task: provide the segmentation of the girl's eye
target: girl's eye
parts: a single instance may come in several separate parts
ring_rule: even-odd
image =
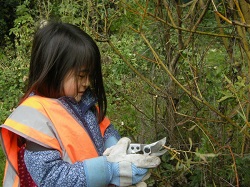
[[[80,78],[86,78],[88,76],[86,75],[79,75]]]
[[[89,76],[89,71],[85,70],[81,70],[78,75],[79,79],[83,81],[84,80],[88,78]]]
[[[79,74],[79,77],[81,78],[85,78],[89,75],[85,74]]]
[[[79,77],[80,81],[84,81],[88,79],[89,75],[87,74],[80,74]]]

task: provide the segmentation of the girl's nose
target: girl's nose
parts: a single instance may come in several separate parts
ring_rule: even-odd
[[[88,75],[86,79],[83,83],[83,86],[87,87],[90,86],[90,80]]]

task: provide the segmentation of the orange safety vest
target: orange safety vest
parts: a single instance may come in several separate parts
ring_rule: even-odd
[[[18,152],[20,148],[18,145],[18,137],[22,137],[47,148],[58,150],[61,154],[63,160],[72,163],[99,156],[96,148],[89,135],[82,125],[69,113],[57,99],[51,99],[38,96],[31,96],[24,101],[21,105],[19,105],[0,128],[0,135],[2,147],[7,157],[3,185],[5,187],[19,187],[18,166]],[[110,124],[109,118],[104,118],[104,120],[99,124],[102,136],[103,136],[106,129]]]

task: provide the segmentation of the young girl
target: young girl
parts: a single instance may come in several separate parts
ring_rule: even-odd
[[[130,142],[128,138],[120,138],[118,133],[110,123],[109,119],[105,117],[107,104],[102,76],[100,54],[99,50],[92,38],[79,28],[70,24],[62,23],[50,23],[37,31],[34,37],[30,65],[28,88],[19,105],[0,128],[1,144],[7,157],[3,187],[15,186],[28,187],[38,186],[55,187],[75,187],[79,186],[98,187],[107,186],[111,184],[118,186],[127,186],[139,183],[146,175],[149,168],[154,168],[160,164],[160,158],[153,156],[146,156],[138,154],[126,154]],[[103,154],[108,147],[109,154]]]

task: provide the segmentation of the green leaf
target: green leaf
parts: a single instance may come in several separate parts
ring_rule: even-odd
[[[119,86],[123,85],[122,84],[122,81],[120,80],[115,80],[115,84]]]
[[[204,161],[207,162],[207,158],[213,158],[218,156],[218,154],[211,153],[207,153],[203,154],[204,153],[195,152],[195,155]]]
[[[230,98],[234,98],[234,96],[230,93],[228,93],[228,94],[222,97],[218,100],[219,103],[226,100]]]

